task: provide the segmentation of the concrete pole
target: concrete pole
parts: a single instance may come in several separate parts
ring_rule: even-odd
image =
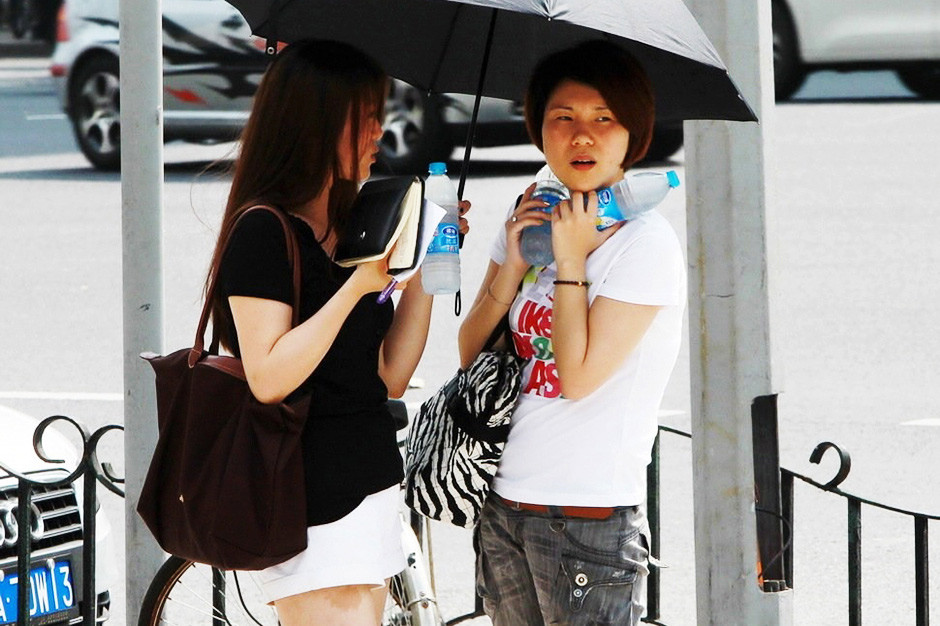
[[[697,608],[697,624],[792,625],[792,592],[766,593],[759,588],[752,432],[752,404],[757,397],[776,395],[771,303],[773,241],[772,212],[768,202],[770,142],[774,114],[770,0],[686,0],[729,69],[730,74],[760,119],[760,124],[728,122],[686,122],[685,129],[688,253],[690,267],[689,312],[692,398],[693,472]]]
[[[136,624],[143,596],[164,555],[137,514],[136,507],[141,487],[157,437],[154,381],[152,369],[138,355],[145,351],[163,352],[162,185],[163,181],[162,56],[161,0],[120,0],[120,63],[122,183],[123,328],[126,499],[125,506],[126,624]]]

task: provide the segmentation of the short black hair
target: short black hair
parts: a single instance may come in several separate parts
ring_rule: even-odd
[[[592,40],[552,54],[540,61],[532,74],[525,98],[524,108],[526,125],[531,141],[543,151],[542,128],[546,106],[552,94],[561,82],[570,80],[590,86],[599,92],[616,118],[630,133],[629,144],[621,166],[626,170],[645,156],[652,138],[655,115],[655,100],[652,85],[645,70],[636,58],[622,47],[603,40]]]

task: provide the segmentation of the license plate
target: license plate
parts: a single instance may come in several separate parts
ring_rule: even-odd
[[[67,610],[75,605],[75,596],[70,561],[55,561],[51,568],[45,565],[33,568],[30,573],[29,615],[31,619],[58,612]],[[11,624],[17,620],[17,606],[18,578],[16,570],[0,571],[0,624]]]

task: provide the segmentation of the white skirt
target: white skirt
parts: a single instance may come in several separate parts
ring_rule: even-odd
[[[268,603],[290,596],[314,590],[347,585],[360,585],[383,586],[386,580],[402,571],[407,566],[401,540],[402,528],[399,511],[399,486],[395,485],[385,490],[367,496],[354,510],[339,520],[326,524],[308,527],[308,546],[303,552],[282,563],[254,573]]]

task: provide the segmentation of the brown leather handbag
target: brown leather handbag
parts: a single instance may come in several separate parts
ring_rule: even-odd
[[[215,340],[208,351],[203,350],[212,296],[217,286],[218,265],[212,271],[210,285],[197,330],[194,346],[163,356],[150,353],[141,354],[155,370],[159,437],[136,508],[160,545],[169,554],[226,569],[258,570],[282,562],[304,550],[307,539],[303,465],[301,451],[301,434],[310,399],[291,404],[263,405],[251,394],[240,359],[219,355]],[[293,275],[293,327],[299,322],[300,264],[297,240],[286,215],[275,208],[260,206],[249,210],[266,210],[278,215],[284,228]]]

